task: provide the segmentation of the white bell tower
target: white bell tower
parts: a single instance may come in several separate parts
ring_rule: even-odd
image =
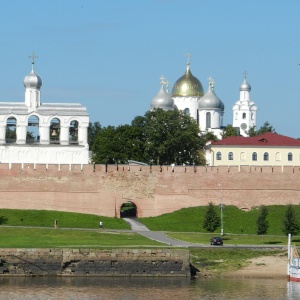
[[[240,87],[240,98],[234,105],[232,109],[233,111],[233,127],[238,127],[240,131],[240,135],[247,137],[250,127],[256,126],[256,117],[257,107],[253,101],[251,101],[250,97],[251,87],[246,78],[247,74],[245,71],[244,76],[244,80]]]

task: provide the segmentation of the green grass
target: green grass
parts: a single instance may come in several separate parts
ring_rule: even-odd
[[[100,230],[86,230],[58,229],[28,228],[0,227],[0,248],[49,248],[60,247],[91,248],[114,247],[144,247],[165,246],[165,245],[146,238],[138,234],[131,232],[104,232]]]
[[[102,221],[104,228],[109,229],[130,229],[130,227],[123,219],[117,218],[112,218],[88,214],[74,213],[69,213],[57,211],[35,210],[22,210],[0,209],[0,224],[4,225],[17,226],[27,226],[50,227],[54,227],[54,219],[58,220],[58,226],[65,228],[99,228],[99,222]]]
[[[228,249],[220,247],[216,248],[190,248],[190,256],[192,265],[199,269],[202,274],[210,273],[215,274],[219,274],[224,273],[228,271],[232,271],[237,270],[248,265],[251,259],[258,257],[265,256],[274,256],[274,261],[276,261],[276,257],[279,256],[287,257],[286,251],[280,250],[262,250],[240,249]]]
[[[140,218],[139,220],[151,230],[158,231],[190,232],[206,232],[202,225],[204,220],[207,206],[200,207],[186,208],[168,214],[164,214],[160,216],[147,218]],[[248,211],[244,211],[232,206],[226,206],[223,212],[224,228],[224,233],[241,234],[256,234],[257,228],[256,223],[259,213],[258,207]],[[283,235],[282,227],[286,209],[286,206],[275,205],[273,206],[268,206],[268,215],[267,219],[269,224],[267,235]],[[300,206],[296,205],[293,207],[298,220],[300,220]],[[218,228],[214,233],[219,234],[221,228]],[[215,208],[218,213],[219,211],[218,205]]]

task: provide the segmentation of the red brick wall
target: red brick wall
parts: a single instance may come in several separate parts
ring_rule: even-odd
[[[52,210],[89,213],[113,217],[120,215],[120,207],[124,202],[129,201],[136,203],[139,217],[155,216],[185,207],[204,206],[211,202],[218,204],[222,201],[226,205],[234,205],[241,208],[250,209],[255,206],[277,204],[299,204],[300,200],[300,167],[251,167],[247,166],[233,167],[175,167],[173,173],[171,167],[147,166],[108,165],[106,170],[106,165],[60,165],[19,165],[0,164],[0,208]]]

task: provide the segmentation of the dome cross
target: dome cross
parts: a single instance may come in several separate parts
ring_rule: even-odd
[[[185,55],[187,59],[187,63],[189,66],[190,62],[190,59],[191,55],[192,54],[189,53],[185,54]]]
[[[214,79],[210,76],[208,79],[209,85],[210,85],[212,89],[214,89],[214,85],[215,83]]]
[[[160,77],[160,82],[162,85],[165,84],[165,80],[164,82],[165,78],[163,75]]]
[[[28,56],[28,58],[31,58],[32,62],[32,71],[34,66],[35,60],[35,58],[38,58],[38,56],[35,56],[34,53],[33,51],[31,56]]]

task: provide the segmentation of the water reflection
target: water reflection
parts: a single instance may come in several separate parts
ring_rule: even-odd
[[[0,299],[44,299],[100,299],[151,300],[172,298],[172,300],[179,299],[241,299],[245,300],[250,299],[299,299],[300,283],[288,283],[283,279],[249,279],[215,278],[137,278],[110,278],[82,277],[76,278],[72,277],[64,278],[55,277],[27,278],[8,277],[4,278],[0,278]]]

